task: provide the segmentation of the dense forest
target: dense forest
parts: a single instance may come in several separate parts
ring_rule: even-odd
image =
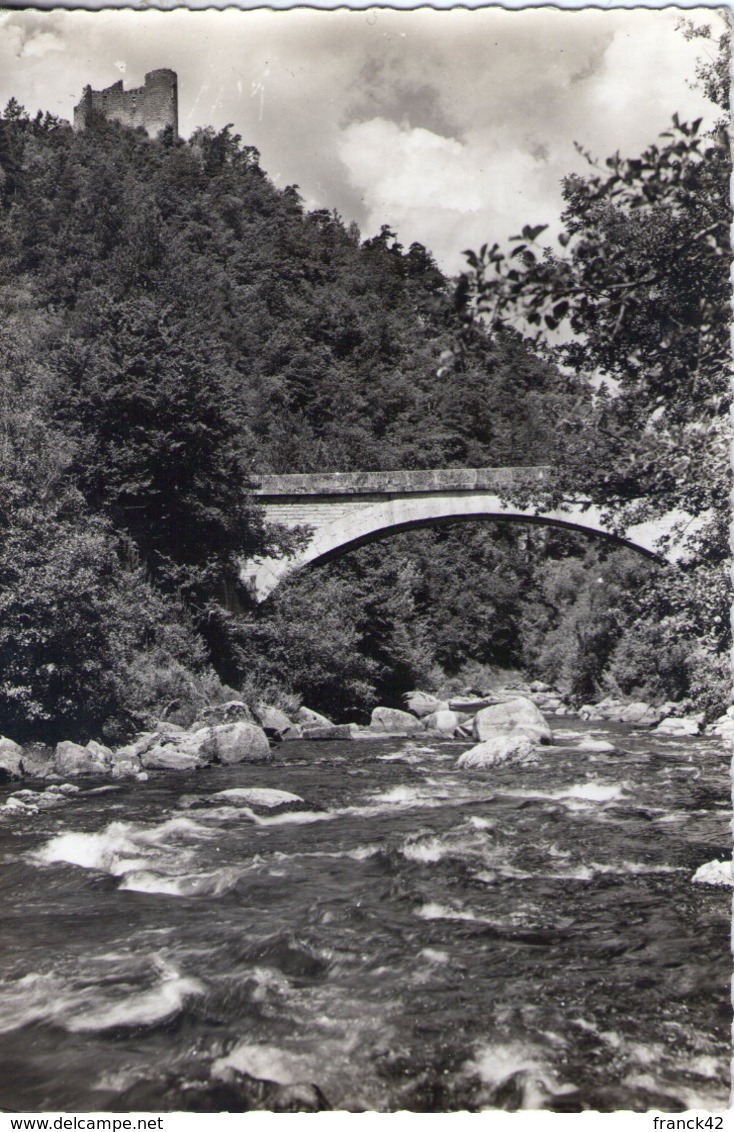
[[[728,153],[723,129],[706,136],[676,119],[670,135],[637,160],[615,159],[565,183],[564,256],[540,250],[532,225],[506,254],[496,244],[469,254],[467,275],[449,281],[423,246],[402,247],[388,226],[368,240],[333,212],[306,212],[294,185],[279,191],[260,168],[258,153],[231,130],[199,130],[188,141],[148,137],[97,117],[80,134],[49,114],[32,117],[12,100],[0,118],[0,714],[5,732],[18,740],[103,737],[111,742],[162,714],[190,722],[201,704],[237,693],[283,703],[301,700],[340,719],[361,718],[378,702],[398,704],[405,690],[480,687],[494,668],[514,669],[559,686],[576,703],[604,694],[690,701],[716,715],[729,703],[726,561],[728,320]],[[294,536],[265,524],[250,490],[257,473],[540,464],[558,468],[551,490],[555,503],[574,494],[608,507],[622,524],[676,509],[702,519],[682,566],[662,567],[611,544],[539,527],[463,524],[397,536],[294,576],[261,606],[252,606],[239,580],[239,562],[253,554],[288,553]],[[713,67],[700,77],[720,105],[726,92]],[[544,342],[538,328],[554,332],[564,321],[571,327],[561,346]]]

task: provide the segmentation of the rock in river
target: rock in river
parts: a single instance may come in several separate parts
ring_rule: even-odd
[[[233,805],[240,805],[269,810],[283,810],[302,807],[305,803],[302,797],[293,793],[273,788],[259,787],[236,787],[223,790],[209,796],[207,801],[215,803],[223,802]]]
[[[8,738],[0,735],[0,781],[7,781],[8,779],[20,777],[22,773],[21,759],[23,752],[19,744]]]
[[[425,730],[423,722],[412,715],[399,709],[380,706],[372,710],[370,730],[387,733],[417,733]]]
[[[282,734],[286,733],[292,728],[293,724],[287,715],[280,709],[272,705],[264,704],[259,707],[259,721],[266,734],[271,737],[278,737]]]
[[[452,735],[459,726],[470,718],[467,714],[457,712],[447,709],[442,710],[438,710],[428,715],[424,716],[422,722],[428,728],[445,734]]]
[[[530,764],[538,761],[538,755],[534,742],[528,737],[518,734],[496,735],[465,752],[458,759],[457,766],[463,769],[486,769],[507,763],[519,763]]]
[[[528,699],[521,697],[482,709],[475,717],[473,725],[473,735],[476,740],[482,741],[501,735],[523,736],[537,743],[553,743],[552,733],[539,709]]]
[[[141,756],[141,765],[147,769],[176,770],[183,771],[196,769],[206,764],[206,760],[194,753],[179,749],[175,745],[157,745]],[[132,763],[130,767],[132,773]]]
[[[448,708],[447,702],[438,698],[431,694],[418,690],[406,693],[403,698],[409,711],[420,718],[430,715],[438,711],[444,710]]]
[[[678,717],[670,717],[663,719],[655,729],[655,733],[677,737],[685,737],[694,736],[699,734],[704,721],[703,712],[693,715]]]
[[[143,768],[150,769],[188,770],[207,765],[213,757],[211,750],[212,734],[218,728],[200,727],[193,731],[181,734],[173,733],[163,736],[157,736],[158,741],[147,747],[142,746],[142,738],[136,743],[117,752],[117,758],[123,757],[130,758],[138,754]],[[244,724],[224,725],[224,727],[251,726]]]
[[[64,777],[71,777],[88,774],[104,774],[108,771],[111,755],[109,749],[91,741],[86,748],[70,741],[61,741],[56,746],[54,759],[55,769],[57,773]]]
[[[243,700],[231,700],[224,703],[210,706],[203,710],[201,714],[203,721],[209,725],[223,723],[229,723],[241,721],[254,722],[254,717],[248,705]]]
[[[241,721],[230,724],[219,725],[211,728],[211,736],[206,745],[207,752],[220,763],[229,764],[242,762],[255,763],[272,761],[272,757],[268,740],[264,730],[256,724]]]
[[[328,718],[313,710],[305,706],[301,706],[295,714],[295,721],[305,727],[309,726],[332,727],[332,722]]]
[[[302,738],[310,740],[333,740],[338,741],[354,739],[355,735],[359,730],[358,726],[352,722],[347,724],[307,725],[302,725]]]

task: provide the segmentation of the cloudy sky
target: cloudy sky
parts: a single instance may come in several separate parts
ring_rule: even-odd
[[[446,271],[462,267],[461,249],[505,238],[527,222],[558,222],[561,176],[583,167],[574,140],[603,158],[617,150],[631,157],[651,142],[676,110],[682,118],[712,117],[712,110],[690,86],[698,56],[712,48],[701,40],[688,42],[675,27],[681,17],[719,27],[713,10],[491,10],[247,11],[7,11],[0,15],[0,106],[13,95],[33,113],[40,108],[69,119],[85,82],[99,90],[122,77],[126,86],[140,85],[147,70],[169,66],[179,74],[180,132],[187,137],[197,126],[233,124],[245,141],[261,150],[263,166],[278,185],[298,184],[307,206],[336,208],[347,221],[356,220],[365,238],[390,223],[406,246],[416,239],[429,247]]]

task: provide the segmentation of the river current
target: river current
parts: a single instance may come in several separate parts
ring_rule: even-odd
[[[538,765],[472,773],[456,769],[456,759],[471,743],[396,740],[282,744],[271,765],[221,767],[190,774],[160,772],[141,784],[80,780],[68,787],[0,788],[1,899],[0,1106],[22,1111],[318,1109],[450,1111],[463,1109],[640,1110],[722,1109],[729,1101],[729,889],[692,882],[701,864],[730,855],[727,753],[720,739],[676,739],[568,718],[551,720],[557,739]],[[252,788],[293,792],[303,800],[282,808]],[[615,753],[580,751],[581,735],[614,742]]]

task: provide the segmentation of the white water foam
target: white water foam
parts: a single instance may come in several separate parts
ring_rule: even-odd
[[[178,1013],[189,998],[202,993],[205,987],[199,980],[182,976],[174,967],[155,959],[153,965],[162,975],[151,987],[136,991],[125,981],[110,985],[90,983],[88,978],[77,982],[56,973],[34,973],[19,979],[0,983],[0,1032],[11,1032],[33,1023],[51,1022],[71,1032],[103,1031],[113,1028],[151,1025],[164,1021]]]
[[[397,809],[431,809],[448,806],[461,806],[467,803],[478,804],[494,800],[495,794],[478,796],[467,783],[466,779],[445,777],[440,781],[425,777],[419,785],[398,785],[384,791],[369,795],[366,804],[342,808],[332,812],[336,816],[370,817],[392,812]]]
[[[582,1029],[595,1034],[613,1050],[623,1053],[635,1068],[625,1078],[625,1083],[634,1087],[644,1088],[658,1093],[667,1091],[672,1086],[677,1096],[691,1109],[719,1110],[725,1107],[720,1092],[709,1092],[701,1088],[695,1090],[681,1086],[681,1078],[685,1075],[694,1074],[710,1080],[723,1079],[727,1073],[726,1057],[723,1048],[719,1057],[708,1054],[692,1056],[684,1048],[679,1052],[660,1042],[652,1041],[644,1042],[636,1041],[613,1030],[606,1030],[582,1018],[574,1018],[573,1023]],[[658,1070],[656,1074],[638,1071],[648,1069]],[[683,1036],[686,1032],[686,1027],[681,1025],[678,1029]]]
[[[420,863],[437,863],[450,853],[450,848],[443,843],[440,838],[434,837],[426,840],[407,844],[401,848],[401,853],[406,859]]]
[[[369,859],[373,857],[381,851],[381,846],[377,845],[370,845],[366,846],[359,846],[336,855],[340,856],[344,856],[357,861],[361,861]]]
[[[543,1051],[532,1045],[516,1041],[509,1041],[505,1043],[489,1043],[478,1048],[474,1059],[465,1066],[465,1072],[478,1076],[485,1085],[494,1090],[516,1075],[521,1075],[522,1093],[519,1107],[524,1110],[543,1108],[548,1098],[575,1091],[575,1085],[560,1082],[545,1060]]]
[[[188,999],[203,993],[206,987],[199,980],[176,975],[168,976],[151,989],[130,994],[116,1002],[92,1007],[74,1014],[63,1022],[66,1029],[72,1032],[95,1032],[124,1027],[148,1026],[163,1022],[179,1013]]]
[[[477,916],[472,910],[461,907],[454,907],[436,902],[426,902],[417,910],[416,914],[419,918],[427,920],[442,920],[467,921],[481,923],[493,923],[493,921]]]
[[[332,820],[342,811],[296,811],[268,816],[257,814],[244,807],[242,812],[248,815],[256,825],[265,827],[292,824],[304,824]]]
[[[183,874],[172,876],[144,870],[127,872],[119,887],[122,890],[132,891],[151,894],[155,893],[180,897],[219,896],[232,890],[246,870],[234,868],[223,868],[211,872]]]
[[[400,806],[421,804],[435,800],[435,794],[424,786],[412,786],[401,784],[379,793],[370,796],[375,803],[384,803],[391,806],[395,805]],[[446,791],[440,791],[441,796],[446,796]]]
[[[197,842],[207,841],[218,832],[206,828],[186,817],[175,817],[151,828],[138,823],[112,822],[102,832],[92,834],[73,832],[55,836],[30,858],[37,864],[46,867],[61,863],[106,873],[121,880],[120,890],[179,897],[218,896],[232,889],[249,864],[238,869],[196,870]]]
[[[310,1056],[297,1053],[271,1045],[243,1042],[234,1048],[227,1056],[214,1061],[211,1067],[211,1075],[216,1078],[226,1078],[232,1070],[260,1079],[269,1080],[284,1085],[317,1080],[323,1075],[323,1067],[317,1055]]]
[[[699,867],[692,878],[693,883],[704,884],[722,887],[734,887],[734,875],[731,860],[712,860]]]
[[[68,863],[118,876],[140,869],[154,862],[157,868],[176,869],[192,857],[193,850],[189,847],[169,843],[179,838],[208,839],[212,833],[187,818],[173,818],[153,828],[126,822],[112,822],[100,833],[67,833],[59,835],[47,842],[32,858],[37,864],[46,865]]]
[[[446,950],[427,947],[419,951],[419,956],[427,960],[430,964],[439,965],[447,965],[450,961],[450,955]]]
[[[605,783],[592,780],[549,791],[513,790],[501,791],[505,796],[554,801],[560,801],[571,810],[592,809],[596,805],[608,805],[622,800],[627,797],[628,783]]]
[[[615,874],[644,875],[648,874],[682,872],[686,871],[683,866],[661,865],[654,865],[641,862],[623,861],[616,865],[593,863],[589,866],[596,873],[603,874],[608,873]]]
[[[108,873],[114,876],[123,876],[125,872],[140,868],[146,863],[146,857],[135,852],[141,848],[135,844],[124,829],[125,823],[113,823],[105,832],[97,834],[71,833],[59,835],[50,841],[35,854],[36,862],[43,865],[65,863]]]

